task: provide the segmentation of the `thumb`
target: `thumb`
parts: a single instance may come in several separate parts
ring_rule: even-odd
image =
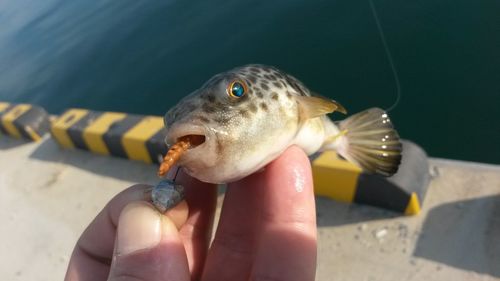
[[[151,205],[145,202],[132,202],[124,208],[119,217],[112,263],[108,280],[118,280],[122,281],[131,280],[141,280],[146,281],[165,280],[168,276],[168,280],[185,281],[190,281],[188,263],[185,250],[178,233],[178,228],[186,222],[188,211],[187,203],[184,201],[165,214],[161,214]]]

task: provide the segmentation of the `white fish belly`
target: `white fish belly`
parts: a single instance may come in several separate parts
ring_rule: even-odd
[[[306,154],[310,155],[318,151],[323,145],[326,135],[327,137],[325,128],[324,123],[321,117],[316,118],[308,119],[303,125],[297,134],[293,143],[297,145],[303,149],[306,153]]]

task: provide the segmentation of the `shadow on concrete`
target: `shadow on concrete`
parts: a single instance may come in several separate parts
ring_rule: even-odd
[[[159,180],[156,175],[157,165],[148,164],[137,161],[132,161],[115,157],[108,156],[104,156],[77,149],[62,149],[52,138],[48,138],[43,141],[29,157],[37,160],[67,164],[90,172],[96,174],[126,181],[153,184]]]
[[[28,141],[11,137],[1,134],[0,135],[0,150],[5,150],[23,145],[29,143]]]
[[[430,210],[423,225],[422,232],[418,239],[414,253],[414,256],[442,263],[454,267],[483,274],[500,277],[500,196],[490,196],[444,204]]]
[[[320,227],[345,225],[375,220],[388,219],[403,216],[403,214],[371,206],[365,205],[344,203],[320,196],[316,196],[317,224]]]

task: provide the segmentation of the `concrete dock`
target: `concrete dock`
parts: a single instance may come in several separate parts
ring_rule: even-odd
[[[422,211],[418,216],[409,217],[368,206],[350,205],[317,197],[318,228],[319,232],[317,280],[354,280],[358,281],[395,280],[500,280],[500,166],[436,159],[429,159],[433,177],[424,202]],[[0,135],[0,221],[3,221],[0,232],[1,246],[0,275],[2,280],[62,280],[74,245],[83,230],[110,198],[123,189],[137,182],[154,184],[157,180],[155,166],[123,159],[100,156],[79,150],[62,150],[51,138],[46,138],[40,143],[29,143]]]

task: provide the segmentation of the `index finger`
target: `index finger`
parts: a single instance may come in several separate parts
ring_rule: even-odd
[[[316,230],[314,197],[309,159],[299,147],[291,147],[259,173],[255,173],[239,181],[229,185],[224,201],[216,236],[211,246],[202,280],[285,280],[289,281],[298,280],[303,281],[314,280],[316,261]]]
[[[256,251],[250,280],[256,280],[311,281],[315,279],[317,248],[317,235],[315,201],[311,169],[309,160],[303,151],[297,147],[291,147],[280,157],[269,165],[264,173],[266,186],[262,199],[260,210],[259,242]]]

